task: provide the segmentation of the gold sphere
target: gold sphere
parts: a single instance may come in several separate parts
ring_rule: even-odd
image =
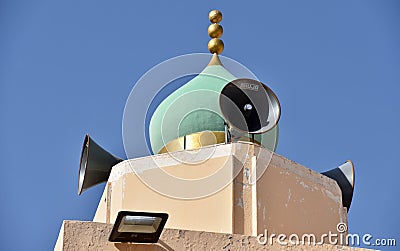
[[[213,23],[217,23],[221,22],[222,18],[222,13],[218,10],[212,10],[209,14],[209,20]]]
[[[221,54],[224,49],[224,44],[222,40],[218,38],[214,38],[210,40],[208,44],[208,48],[211,53],[214,54],[214,53]]]
[[[208,28],[208,33],[211,38],[220,38],[222,36],[223,32],[223,28],[220,24],[216,23],[211,24]]]

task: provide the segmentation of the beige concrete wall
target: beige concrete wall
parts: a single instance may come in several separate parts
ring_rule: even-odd
[[[339,250],[348,251],[352,250],[357,251],[368,250],[360,248],[351,248],[343,246],[337,246],[325,244],[321,245],[299,245],[295,246],[291,245],[280,245],[275,241],[270,244],[265,245],[259,244],[256,237],[233,234],[224,234],[200,231],[193,231],[173,229],[164,229],[158,243],[154,244],[113,243],[107,241],[112,228],[112,224],[76,221],[64,221],[60,234],[64,237],[58,239],[59,241],[56,245],[55,251],[85,251],[100,250],[109,251],[118,250],[122,251],[135,250],[135,251],[142,250],[152,251],[159,250],[255,250],[270,250],[274,251],[295,250],[315,250],[334,251]]]
[[[112,206],[111,215],[111,222],[114,222],[119,211],[124,210],[128,210],[150,212],[165,212],[169,214],[169,218],[165,227],[172,228],[182,228],[190,230],[199,230],[206,229],[213,232],[232,232],[232,185],[227,186],[219,192],[208,197],[189,201],[169,198],[153,191],[148,187],[143,185],[136,175],[132,174],[127,174],[122,178],[126,190],[113,193],[112,202],[115,198],[115,195],[119,192],[122,192],[116,196],[117,201],[122,193],[130,199],[124,199],[121,207],[116,207]],[[135,191],[134,194],[130,194],[125,191]]]
[[[109,189],[108,190],[109,183],[107,183],[99,202],[95,215],[93,219],[94,222],[99,222],[110,223],[110,221],[106,219],[106,216],[110,214],[108,213],[107,212],[107,196]]]
[[[265,172],[257,182],[257,210],[257,232],[261,233],[266,229],[271,233],[281,234],[282,233],[288,235],[295,233],[299,235],[310,233],[320,236],[330,232],[338,234],[337,227],[338,223],[345,223],[347,226],[347,210],[342,206],[341,191],[336,182],[329,178],[276,154],[274,154],[268,167]],[[258,148],[257,166],[264,165],[268,159],[262,159],[269,154],[266,149]]]
[[[118,212],[122,210],[157,212],[166,212],[171,216],[166,224],[168,228],[251,235],[256,236],[266,230],[275,234],[296,234],[301,235],[305,233],[319,235],[326,234],[330,231],[336,233],[336,225],[342,222],[347,224],[347,214],[341,203],[341,191],[334,181],[305,167],[267,150],[248,143],[235,143],[227,145],[220,145],[215,147],[212,158],[206,159],[209,155],[202,154],[189,155],[190,151],[178,152],[173,155],[164,154],[125,161],[113,167],[109,180],[98,207],[94,221],[113,223]],[[178,199],[163,195],[145,185],[135,172],[139,167],[141,177],[154,178],[162,173],[166,173],[182,179],[190,179],[203,178],[218,171],[222,166],[226,167],[220,177],[232,177],[238,171],[238,175],[218,192],[202,198],[187,200]],[[166,187],[172,191],[180,189],[185,192],[199,192],[171,183]],[[191,165],[176,161],[196,158],[201,164]],[[253,179],[256,175],[260,176],[255,184]],[[208,187],[201,187],[197,189],[208,189]]]
[[[148,167],[142,174],[153,178],[160,172],[160,168],[149,157],[140,159],[138,161],[124,162],[117,166],[121,172],[116,175],[116,167],[112,179],[107,184],[93,221],[110,223],[114,222],[119,211],[124,210],[158,212],[165,212],[169,214],[169,218],[166,227],[173,228],[183,227],[184,229],[197,230],[207,229],[208,231],[219,232],[232,232],[232,199],[233,189],[232,183],[228,182],[222,187],[220,191],[205,197],[193,200],[176,199],[161,194],[145,185],[139,177],[130,169],[130,165],[139,165]],[[195,165],[187,165],[174,160],[172,156],[164,153],[161,167],[163,172],[181,179],[200,179],[216,172],[223,164],[226,168],[220,175],[227,177],[232,177],[233,162],[233,158],[230,153],[231,147],[226,147],[217,154],[217,157],[212,158]],[[186,187],[179,187],[172,182],[168,187],[172,189],[180,190],[184,189],[189,194],[199,192],[197,191],[191,191]]]

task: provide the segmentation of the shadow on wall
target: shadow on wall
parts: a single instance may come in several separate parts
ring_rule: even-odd
[[[129,243],[115,243],[114,245],[118,250],[125,251],[135,250],[136,251],[171,251],[175,250],[173,249],[164,242],[160,240],[158,244],[136,244],[133,246]]]

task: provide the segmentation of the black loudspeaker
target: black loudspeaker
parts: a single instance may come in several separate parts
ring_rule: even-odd
[[[355,178],[355,174],[354,167],[353,163],[349,160],[343,164],[338,167],[323,173],[322,174],[336,181],[340,188],[342,192],[342,202],[343,206],[347,208],[347,212],[349,210],[352,200],[354,188]]]
[[[276,126],[280,117],[280,104],[278,99],[272,90],[260,82],[252,79],[237,79],[228,83],[222,90],[219,99],[220,108],[225,119],[229,125],[244,132],[254,134],[267,132]]]
[[[107,181],[112,167],[123,160],[113,155],[105,150],[100,146],[96,142],[90,138],[89,134],[86,134],[84,141],[80,161],[79,173],[78,182],[78,196],[87,189],[100,183]]]

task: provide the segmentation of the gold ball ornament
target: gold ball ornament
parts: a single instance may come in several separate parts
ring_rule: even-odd
[[[222,13],[218,10],[212,10],[209,14],[209,20],[213,23],[217,23],[221,22],[222,18]]]
[[[214,53],[221,54],[224,49],[224,44],[222,40],[218,38],[214,38],[210,40],[208,44],[208,48],[211,53],[214,54]]]
[[[216,23],[211,24],[208,28],[208,33],[211,38],[220,38],[222,36],[223,32],[223,28],[220,24]]]

